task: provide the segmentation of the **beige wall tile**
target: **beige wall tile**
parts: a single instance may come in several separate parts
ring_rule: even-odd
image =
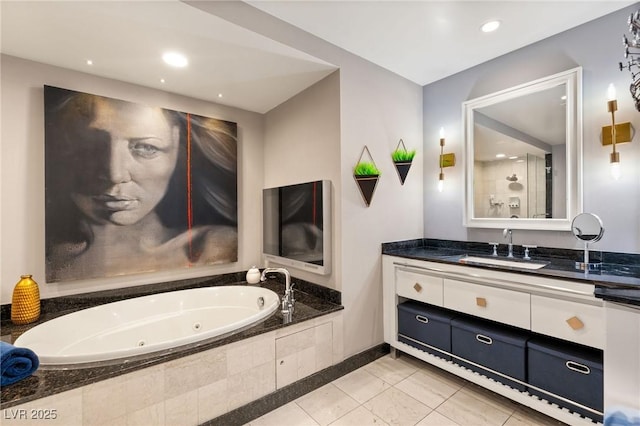
[[[67,426],[82,425],[82,389],[75,389],[70,391],[47,397],[3,410],[0,414],[0,424],[9,426],[18,425],[22,426],[39,425],[45,424],[54,426],[61,425]]]
[[[226,352],[224,348],[216,348],[205,352],[196,354],[170,362],[165,365],[165,397],[172,397],[182,393],[189,392],[207,384],[218,381],[226,377],[227,373],[227,367]]]
[[[107,424],[111,421],[125,416],[127,407],[127,397],[125,385],[127,375],[107,380],[98,382],[82,388],[83,410],[83,424],[90,425],[103,424]]]
[[[245,341],[237,342],[229,346],[227,350],[227,375],[235,375],[252,367],[252,353],[250,341],[246,340]]]
[[[252,360],[252,366],[257,366],[265,363],[271,361],[272,363],[275,359],[275,334],[276,333],[272,332],[258,338],[253,342],[252,341],[251,349],[253,357]]]
[[[231,410],[241,406],[268,393],[275,391],[275,372],[271,362],[270,362],[228,377],[228,383],[227,388],[229,400],[229,404],[228,409]]]
[[[212,419],[229,411],[229,396],[227,379],[224,379],[199,388],[197,398],[198,404],[198,423],[202,423]]]
[[[159,365],[153,367],[134,372],[125,376],[125,391],[127,396],[126,403],[126,412],[130,413],[151,405],[164,401],[165,393],[165,376],[164,365]]]
[[[164,404],[164,414],[165,424],[168,426],[178,425],[183,426],[194,426],[199,424],[198,413],[198,389],[190,392],[182,394],[176,397],[166,400]]]
[[[126,421],[127,426],[164,426],[165,424],[164,402],[145,407],[139,410],[127,414]]]

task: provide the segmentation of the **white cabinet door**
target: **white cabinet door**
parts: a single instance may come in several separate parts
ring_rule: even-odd
[[[530,295],[526,293],[470,283],[449,279],[444,279],[444,307],[461,312],[496,321],[526,329],[530,329]]]
[[[605,320],[603,307],[535,295],[531,295],[531,327],[532,331],[570,341],[598,348],[604,348],[605,334]]]
[[[427,303],[439,306],[443,306],[443,278],[429,275],[404,267],[396,267],[395,271],[396,293],[400,296]]]

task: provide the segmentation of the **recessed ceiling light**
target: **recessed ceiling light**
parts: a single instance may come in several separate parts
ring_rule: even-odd
[[[510,156],[509,159],[514,160],[519,158],[516,156]]]
[[[93,66],[93,61],[89,59],[86,61],[86,64],[91,66],[92,64]]]
[[[502,153],[498,153],[500,154],[496,154],[496,158],[502,158],[506,157],[506,155]]]
[[[218,95],[218,98],[222,98],[223,96],[222,92],[221,94],[220,92]]]
[[[182,68],[187,66],[188,62],[187,58],[183,55],[179,53],[175,52],[165,52],[162,57],[165,63],[172,66]]]
[[[496,31],[500,25],[500,21],[498,20],[492,20],[494,21],[489,21],[485,23],[481,26],[481,30],[486,33]]]
[[[165,79],[163,78],[161,78],[160,81],[161,83],[165,83]]]

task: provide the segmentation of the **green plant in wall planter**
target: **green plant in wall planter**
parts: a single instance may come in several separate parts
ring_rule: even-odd
[[[376,188],[381,173],[375,164],[367,147],[365,146],[358,162],[354,168],[353,171],[356,182],[367,207],[369,206]],[[371,161],[364,161],[362,158],[366,151],[369,156]]]
[[[373,162],[363,162],[361,161],[355,166],[354,171],[354,176],[379,176],[382,174]]]
[[[398,146],[392,153],[391,156],[398,173],[402,186],[405,181],[413,160],[417,151],[415,150],[408,151],[404,145],[403,139],[400,139]]]

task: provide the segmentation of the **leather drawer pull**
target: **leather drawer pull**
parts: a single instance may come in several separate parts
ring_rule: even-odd
[[[485,298],[481,297],[476,297],[476,305],[480,307],[485,307],[487,306],[487,302]]]
[[[492,344],[492,340],[490,337],[479,334],[477,335],[476,336],[476,340],[484,344],[490,345]]]
[[[584,328],[584,324],[578,317],[574,316],[565,321],[574,330],[579,330],[583,328]]]
[[[590,374],[590,369],[588,366],[572,361],[567,361],[565,365],[569,369],[586,375]]]
[[[428,318],[421,315],[416,315],[415,318],[419,322],[427,324],[429,322]]]
[[[416,292],[421,292],[422,288],[422,286],[418,283],[416,282],[413,287]]]

